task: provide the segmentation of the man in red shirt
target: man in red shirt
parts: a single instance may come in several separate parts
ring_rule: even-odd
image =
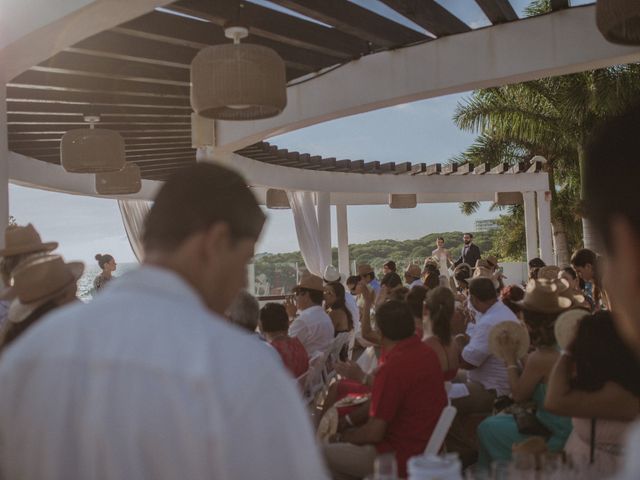
[[[376,371],[368,413],[360,416],[357,410],[346,420],[356,426],[335,435],[332,439],[335,443],[325,446],[324,452],[334,480],[346,480],[361,479],[373,473],[373,464],[377,455],[395,451],[399,478],[407,477],[406,464],[410,457],[422,454],[447,401],[442,370],[435,352],[415,335],[415,327],[411,311],[406,303],[398,301],[389,301],[379,307],[376,313],[376,321],[382,337],[381,344],[386,356],[385,363]]]
[[[302,343],[295,337],[288,336],[289,320],[288,315],[284,306],[276,303],[268,303],[260,310],[259,321],[259,328],[264,337],[278,353],[287,369],[297,378],[306,372],[309,366],[309,360],[307,352]]]

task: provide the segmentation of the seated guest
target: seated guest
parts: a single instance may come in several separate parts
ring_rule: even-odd
[[[397,273],[392,272],[384,275],[380,283],[380,290],[375,300],[375,304],[379,305],[390,299],[391,296],[397,291],[402,288],[402,281],[400,277]]]
[[[289,331],[290,337],[297,337],[304,346],[310,358],[317,352],[324,352],[331,343],[334,336],[334,326],[329,316],[322,307],[324,291],[323,281],[320,277],[313,275],[307,275],[302,277],[300,284],[293,289],[295,304],[289,301],[285,305],[289,317],[295,316],[296,310],[300,312],[291,324]]]
[[[560,355],[557,349],[554,331],[555,321],[559,314],[571,306],[571,301],[560,295],[558,284],[542,280],[531,280],[521,305],[524,320],[530,335],[531,343],[536,349],[528,355],[521,374],[517,356],[518,346],[509,336],[499,338],[499,347],[508,372],[512,398],[516,404],[531,401],[535,402],[535,415],[539,423],[548,430],[547,446],[550,451],[557,452],[561,451],[571,431],[571,423],[570,418],[555,415],[545,410],[544,403],[549,378],[553,367]],[[498,414],[483,421],[478,428],[478,436],[480,444],[479,464],[488,468],[491,462],[497,460],[511,460],[512,445],[521,442],[532,436],[520,432],[513,415],[509,414]]]
[[[329,283],[325,286],[324,293],[324,303],[334,328],[334,337],[341,333],[348,333],[354,331],[353,319],[349,310],[346,306],[345,295],[345,288],[338,282],[333,283]],[[346,343],[340,353],[340,359],[344,361],[348,358],[349,345]]]
[[[256,298],[245,290],[241,290],[236,297],[227,311],[227,316],[231,322],[253,334],[256,334],[256,330],[258,326],[259,311],[260,309],[259,303]]]
[[[394,261],[390,260],[383,265],[383,274],[394,273],[396,273],[396,268],[397,270],[396,264]]]
[[[362,264],[357,267],[359,276],[363,279],[368,286],[370,288],[378,295],[381,287],[380,282],[376,279],[374,269],[368,264]]]
[[[424,305],[424,312],[427,319],[427,324],[428,328],[423,341],[434,350],[438,357],[442,368],[445,381],[450,381],[455,378],[458,370],[460,350],[459,344],[452,339],[451,328],[452,322],[455,312],[455,303],[453,291],[445,287],[437,287],[427,293]]]
[[[404,302],[390,301],[380,306],[376,314],[377,323],[382,335],[382,346],[386,353],[385,362],[380,366],[373,382],[369,411],[362,416],[352,415],[351,421],[356,427],[339,432],[332,439],[333,443],[325,446],[324,452],[334,479],[361,479],[373,473],[373,466],[376,456],[382,453],[395,452],[398,465],[398,475],[403,478],[407,477],[406,464],[408,459],[423,452],[441,413],[447,402],[442,371],[437,356],[432,349],[421,342],[414,334],[414,322],[408,306]]]
[[[428,261],[425,263],[423,284],[426,289],[429,290],[433,289],[441,285],[440,276],[440,271],[437,265]]]
[[[518,316],[521,313],[522,309],[521,305],[519,304],[523,299],[525,295],[525,291],[521,287],[517,285],[510,285],[501,290],[501,301]]]
[[[286,368],[291,372],[294,377],[298,377],[306,372],[309,366],[309,358],[307,352],[302,344],[297,338],[293,338],[288,335],[289,322],[286,310],[283,305],[276,303],[268,303],[259,310],[259,326],[260,330],[269,344],[278,352]]]
[[[546,263],[541,259],[537,257],[532,259],[528,261],[529,273],[529,279],[537,279],[539,270],[545,266],[546,266]]]
[[[61,256],[45,254],[25,260],[12,270],[13,286],[4,294],[10,298],[14,298],[8,312],[8,321],[4,324],[0,333],[0,352],[4,349],[41,318],[56,308],[76,300],[77,282],[84,270],[84,265],[80,262],[65,263]]]
[[[427,291],[424,286],[416,286],[407,292],[405,299],[412,313],[414,319],[416,335],[418,338],[422,339],[424,335],[424,303],[427,295]]]
[[[476,277],[471,280],[469,286],[469,300],[471,305],[478,314],[473,327],[468,329],[469,335],[459,335],[455,338],[464,346],[460,358],[460,368],[467,370],[466,386],[470,395],[451,400],[458,412],[447,437],[447,449],[460,453],[464,464],[472,463],[478,448],[465,432],[464,427],[465,417],[470,414],[484,414],[492,412],[494,400],[499,396],[510,394],[510,385],[505,363],[491,353],[489,347],[489,335],[493,326],[504,321],[519,322],[515,314],[498,299],[494,281],[485,277]]]
[[[459,264],[454,270],[454,277],[456,289],[458,292],[466,296],[468,294],[469,282],[472,275],[472,271],[471,267],[467,264]]]
[[[602,260],[596,253],[588,249],[579,249],[571,256],[571,264],[580,278],[584,283],[584,295],[588,298],[593,305],[593,311],[598,311],[603,308],[607,309],[607,297],[603,287],[602,274]]]
[[[612,474],[621,463],[623,452],[623,443],[628,428],[640,413],[640,367],[616,330],[611,313],[603,311],[583,318],[579,324],[575,340],[557,362],[551,375],[545,405],[548,410],[557,414],[573,417],[573,430],[564,450],[575,459],[593,457],[599,471],[605,474]],[[591,436],[595,428],[594,449],[591,449]]]
[[[351,293],[352,287],[349,286],[349,279],[346,281],[348,291],[345,291],[345,304],[351,315],[353,323],[353,327],[356,333],[356,339],[360,334],[360,317],[359,308],[357,304],[355,296]],[[328,265],[325,269],[323,276],[323,281],[327,284],[341,283],[341,275],[333,265]],[[356,280],[351,283],[352,286],[357,283],[357,276]],[[353,276],[348,278],[354,278]]]
[[[421,279],[422,272],[419,266],[415,264],[411,264],[407,266],[407,267],[404,273],[405,282],[410,289],[416,286],[422,287],[423,283]]]

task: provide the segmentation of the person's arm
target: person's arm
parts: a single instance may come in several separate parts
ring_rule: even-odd
[[[569,355],[561,355],[553,369],[549,381],[544,405],[547,410],[558,415],[582,418],[596,418],[629,422],[634,420],[640,414],[640,405],[637,397],[619,385],[613,382],[607,382],[602,389],[594,392],[589,392],[572,389],[570,385],[570,381],[573,363]]]
[[[351,443],[357,445],[367,445],[380,443],[384,438],[387,427],[387,422],[378,418],[370,417],[366,423],[360,427],[345,431],[344,433],[338,436],[339,441]]]
[[[505,364],[510,385],[512,398],[517,403],[525,402],[531,398],[537,385],[544,379],[545,369],[545,365],[544,360],[540,353],[536,351],[529,356],[521,374],[518,364],[517,352],[519,347],[518,343],[509,335],[504,331],[498,339],[498,347],[501,351],[501,357],[505,359]]]

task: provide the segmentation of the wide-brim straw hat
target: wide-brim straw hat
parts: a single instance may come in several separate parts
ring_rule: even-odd
[[[542,267],[538,270],[538,274],[537,278],[540,279],[554,280],[558,279],[559,273],[560,275],[561,270],[558,266],[552,265],[549,265]]]
[[[582,309],[573,309],[561,314],[557,319],[555,323],[554,330],[556,340],[561,349],[565,349],[572,343],[576,336],[579,325],[583,318],[589,315],[589,311]]]
[[[586,297],[582,294],[573,290],[570,286],[569,281],[563,278],[557,278],[556,282],[559,288],[560,295],[571,300],[573,306],[576,307],[586,308],[585,301],[586,303]]]
[[[31,223],[25,226],[12,226],[7,228],[5,232],[5,248],[0,251],[0,257],[10,257],[29,253],[46,252],[50,252],[58,247],[58,242],[42,242],[41,237]]]
[[[366,275],[374,272],[373,268],[368,264],[360,264],[362,265],[358,265],[357,269],[358,275]]]
[[[15,298],[9,307],[8,317],[11,322],[18,323],[25,319],[40,306],[64,294],[71,286],[75,284],[84,272],[84,264],[80,262],[73,262],[65,263],[59,255],[44,255],[22,263],[13,273],[14,285],[2,294],[2,298]]]
[[[559,282],[545,279],[533,280],[532,278],[527,285],[525,292],[525,296],[523,300],[515,303],[524,309],[536,312],[550,314],[559,313],[565,311],[573,305],[573,300],[561,295],[562,288]]]
[[[294,288],[294,291],[298,289],[314,290],[322,292],[324,291],[324,284],[323,279],[315,275],[309,274],[304,276],[300,279],[300,283]]]
[[[475,278],[488,278],[492,281],[495,288],[497,289],[499,286],[499,282],[494,274],[493,270],[487,267],[479,266],[474,269],[472,277]]]
[[[340,281],[341,277],[341,276],[338,270],[332,265],[327,265],[324,271],[323,278],[325,282],[330,283],[328,282],[333,282]]]
[[[501,335],[505,334],[515,341],[517,345],[517,349],[516,354],[518,359],[522,358],[528,352],[530,345],[530,339],[528,331],[524,325],[515,321],[504,321],[493,326],[489,335],[489,351],[498,358],[505,360],[507,360],[501,356],[501,351],[499,347],[499,339]]]
[[[485,259],[479,259],[476,261],[475,268],[476,269],[482,268],[491,269],[492,267],[489,262]]]
[[[493,255],[488,255],[485,260],[489,265],[489,266],[493,268],[497,268],[499,263],[498,262],[498,258]]]

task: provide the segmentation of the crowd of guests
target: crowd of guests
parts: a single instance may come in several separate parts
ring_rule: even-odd
[[[592,138],[587,153],[585,212],[604,241],[603,257],[588,249],[576,250],[569,265],[546,265],[541,259],[530,259],[527,285],[506,285],[497,258],[483,254],[466,233],[460,257],[454,261],[441,238],[423,266],[411,263],[398,273],[395,261],[385,262],[380,278],[369,264],[358,265],[357,274],[343,279],[331,265],[320,275],[304,275],[284,303],[260,303],[245,291],[246,269],[266,218],[240,175],[217,165],[201,164],[174,175],[160,190],[146,220],[143,239],[145,254],[141,268],[111,281],[116,265],[112,255],[95,256],[102,271],[95,281],[98,292],[88,304],[74,301],[83,265],[56,255],[56,242],[43,242],[33,226],[7,228],[0,270],[6,287],[2,292],[3,319],[0,334],[0,477],[28,479],[115,478],[249,478],[362,479],[373,473],[377,456],[393,453],[401,479],[407,476],[407,459],[423,453],[444,408],[451,403],[458,410],[445,442],[447,451],[458,453],[465,466],[487,467],[494,461],[509,461],[515,453],[563,455],[575,465],[591,465],[604,478],[616,475],[618,480],[640,479],[640,427],[633,424],[640,413],[640,248],[640,208],[631,196],[631,181],[640,175],[640,163],[628,161],[640,148],[640,111],[616,117]],[[312,363],[345,336],[350,338],[333,368],[336,374],[317,407],[338,417],[334,431],[322,447],[315,441],[310,413],[302,402],[298,379],[308,372]],[[373,359],[366,368],[358,357]]]

